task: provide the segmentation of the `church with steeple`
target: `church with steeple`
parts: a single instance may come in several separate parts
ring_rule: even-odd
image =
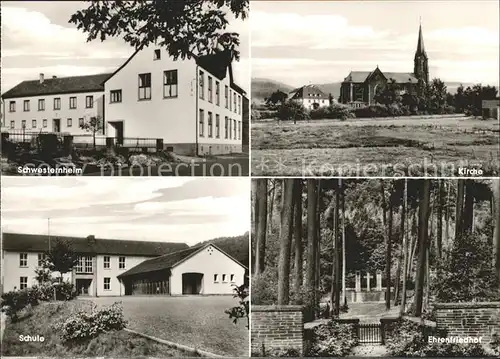
[[[351,71],[347,77],[342,81],[340,92],[340,102],[344,104],[348,104],[354,107],[359,107],[372,104],[374,103],[374,97],[379,86],[383,86],[388,82],[395,81],[405,93],[416,93],[418,86],[429,82],[429,76],[428,57],[425,50],[421,25],[420,23],[417,46],[414,58],[414,65],[413,72],[383,72],[378,66],[372,71]]]

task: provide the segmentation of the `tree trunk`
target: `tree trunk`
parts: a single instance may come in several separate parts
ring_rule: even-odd
[[[385,195],[384,180],[381,180],[381,196],[382,202],[383,224],[386,229],[385,233],[386,261],[385,266],[386,288],[386,296],[385,300],[386,304],[386,310],[390,310],[391,290],[391,247],[392,225],[392,194],[390,195],[389,200],[389,204],[386,203]],[[386,211],[389,210],[389,218],[387,219]]]
[[[449,248],[450,240],[450,224],[451,226],[450,219],[450,206],[451,186],[451,182],[448,180],[446,184],[446,193],[445,214],[445,238],[446,248]]]
[[[394,302],[396,307],[400,302],[400,293],[401,273],[403,270],[403,276],[407,275],[406,274],[406,264],[404,264],[404,269],[402,269],[406,250],[405,244],[405,232],[406,224],[405,226],[406,216],[406,193],[404,193],[404,197],[401,204],[400,227],[401,242],[402,244],[400,253],[398,258],[398,262],[395,281],[395,298]],[[405,181],[405,187],[406,183]],[[406,191],[406,186],[405,190]]]
[[[294,179],[285,179],[283,185],[283,198],[284,196],[282,211],[282,220],[280,234],[280,248],[278,266],[278,305],[285,305],[289,304],[289,285],[290,263],[291,242],[292,236],[293,206],[293,195]]]
[[[269,222],[268,229],[268,235],[272,235],[272,230],[273,218],[275,201],[276,189],[276,184],[274,183],[273,182],[272,187],[270,193],[270,197],[268,215],[268,224]]]
[[[428,245],[427,241],[428,239],[428,223],[430,188],[430,180],[420,180],[423,182],[421,194],[421,199],[419,209],[419,227],[418,231],[419,243],[419,256],[418,260],[416,281],[415,288],[415,316],[420,317],[422,313],[424,284],[426,263],[426,253]]]
[[[500,286],[500,180],[497,178],[492,180],[492,190],[494,209],[494,215],[493,220],[494,220],[493,243],[493,250],[494,266],[498,280]]]
[[[406,224],[405,228],[407,232],[403,232],[403,251],[404,255],[403,262],[403,276],[402,295],[400,311],[400,316],[404,315],[406,303],[406,291],[408,272],[407,273],[408,263],[408,227]],[[406,214],[407,206],[407,178],[405,178],[404,194],[403,207],[403,215],[406,222],[407,218]]]
[[[340,275],[341,277],[339,242],[338,240],[339,236],[339,223],[340,201],[340,193],[342,186],[342,180],[338,179],[336,183],[335,194],[334,226],[333,236],[334,250],[334,261],[333,265],[334,269],[334,277],[333,275],[334,283],[333,289],[334,295],[334,302],[332,302],[334,309],[333,314],[335,318],[338,318],[340,311]]]
[[[342,306],[347,306],[346,289],[346,248],[345,225],[345,186],[342,186],[341,200],[342,218],[342,295],[341,302]]]
[[[468,234],[472,233],[473,228],[474,209],[473,211],[474,205],[474,201],[473,190],[474,182],[471,180],[466,180],[465,185],[465,202],[463,211],[462,216],[463,228],[463,232]]]
[[[437,217],[437,226],[436,249],[436,255],[438,260],[442,259],[441,258],[442,247],[443,225],[443,214],[444,200],[443,185],[443,181],[441,178],[438,182],[438,194]]]
[[[310,317],[309,319],[314,320],[314,296],[315,270],[316,272],[315,264],[317,237],[316,221],[317,201],[317,180],[313,179],[307,179],[307,238],[308,244],[306,268],[306,274],[305,283],[308,295],[308,301],[307,305],[310,312],[308,313]]]
[[[256,193],[257,199],[257,206],[256,210],[257,216],[256,250],[255,257],[255,274],[259,274],[263,272],[265,268],[265,251],[266,243],[267,221],[267,178],[256,179],[257,183],[257,189]]]
[[[318,181],[317,198],[317,205],[318,207],[316,213],[316,220],[317,236],[316,238],[317,242],[316,246],[315,265],[315,289],[314,293],[315,297],[315,306],[318,311],[318,315],[319,317],[320,301],[320,269],[320,264],[321,242],[321,223],[320,219],[321,209],[320,210],[321,204],[321,181],[322,180]]]
[[[294,240],[295,246],[294,285],[294,291],[296,294],[300,293],[302,285],[303,279],[303,263],[302,222],[302,180],[296,178],[294,189]]]
[[[464,186],[465,180],[463,179],[458,179],[457,188],[456,208],[455,225],[455,240],[460,237],[463,233],[463,210],[464,190]]]

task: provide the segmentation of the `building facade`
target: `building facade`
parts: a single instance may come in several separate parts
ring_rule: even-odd
[[[93,117],[100,117],[104,122],[104,88],[103,81],[112,74],[106,74],[58,78],[54,77],[45,80],[44,74],[40,74],[39,80],[22,82],[2,95],[3,126],[10,131],[41,132],[62,132],[74,135],[90,133],[80,127],[83,122],[87,122]]]
[[[293,100],[303,104],[305,108],[310,110],[319,108],[320,107],[326,107],[330,105],[329,95],[325,94],[320,88],[314,85],[306,85],[294,90],[290,95],[290,100]]]
[[[105,92],[108,100],[105,107],[107,133],[114,137],[126,137],[163,138],[165,147],[171,147],[176,153],[195,154],[213,154],[233,152],[242,152],[242,141],[243,101],[245,93],[233,80],[230,52],[226,52],[183,60],[175,60],[163,49],[151,47],[135,53],[105,82]]]
[[[35,269],[41,267],[44,254],[56,240],[65,240],[78,255],[78,262],[71,272],[63,274],[63,280],[74,284],[79,295],[90,296],[118,296],[125,295],[125,286],[118,278],[120,274],[124,273],[139,264],[150,259],[166,253],[171,253],[188,248],[186,243],[166,243],[139,241],[97,239],[92,236],[87,238],[63,237],[9,233],[2,233],[2,287],[4,292],[23,289],[37,284]]]
[[[384,72],[380,70],[378,66],[372,71],[351,71],[347,77],[342,81],[340,92],[340,102],[355,107],[359,107],[374,104],[374,99],[378,89],[384,86],[389,82],[393,82],[397,84],[402,93],[408,93],[415,94],[420,86],[428,83],[429,79],[428,57],[425,50],[422,31],[422,27],[420,25],[419,30],[417,47],[414,58],[414,70],[412,73],[398,72]]]

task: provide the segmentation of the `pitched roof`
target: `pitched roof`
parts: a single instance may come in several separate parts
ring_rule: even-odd
[[[7,91],[2,95],[2,99],[16,98],[20,97],[37,96],[73,93],[93,92],[104,91],[104,82],[112,75],[108,73],[106,74],[89,75],[83,76],[61,77],[44,79],[43,83],[40,83],[40,80],[34,80],[24,81]]]
[[[398,83],[418,83],[418,80],[413,73],[399,72],[380,72],[389,80],[394,79]],[[344,79],[344,82],[348,82],[361,83],[365,82],[373,73],[375,71],[351,71],[349,75]]]
[[[186,243],[161,242],[139,241],[108,239],[95,238],[95,241],[80,237],[54,236],[50,236],[50,240],[53,244],[57,239],[66,241],[70,244],[74,252],[85,254],[105,254],[124,255],[147,256],[158,256],[188,248]],[[49,246],[49,235],[40,235],[13,233],[2,233],[3,241],[3,249],[7,251],[43,252],[48,250]]]
[[[293,95],[292,94],[291,99],[298,99],[302,98],[315,99],[327,99],[329,98],[320,88],[315,85],[306,85],[292,91]]]
[[[233,258],[216,246],[212,244],[208,244],[204,245],[200,245],[194,246],[190,248],[167,254],[154,258],[145,261],[140,263],[134,267],[123,273],[117,276],[122,277],[134,275],[144,273],[170,269],[192,256],[204,249],[211,246],[215,248],[239,264],[243,267],[243,265]]]

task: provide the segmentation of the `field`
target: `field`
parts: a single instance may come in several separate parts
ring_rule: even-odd
[[[193,296],[171,297],[139,297],[132,297],[109,298],[103,297],[90,299],[98,305],[109,305],[117,301],[122,301],[125,317],[128,321],[127,327],[142,333],[159,338],[217,354],[236,357],[241,356],[248,356],[248,331],[244,320],[235,325],[223,311],[237,305],[237,300],[230,296]]]
[[[294,124],[290,123],[278,123],[272,119],[252,123],[252,175],[287,176],[332,176],[339,175],[356,177],[361,176],[402,176],[406,172],[411,176],[450,176],[459,175],[459,168],[482,169],[483,175],[497,175],[499,170],[499,123],[495,120],[486,120],[457,116],[435,116],[431,117],[410,117],[377,119],[331,120],[318,120]]]

